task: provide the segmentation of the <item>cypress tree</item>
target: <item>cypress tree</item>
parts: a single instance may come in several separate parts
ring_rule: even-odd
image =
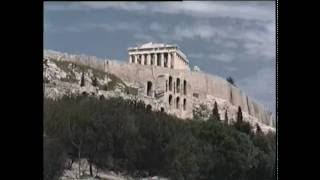
[[[235,124],[235,128],[247,134],[251,134],[252,132],[252,128],[249,122],[244,122],[243,119],[242,111],[240,105],[238,108],[237,116],[237,120]]]
[[[243,119],[241,107],[239,105],[237,115],[237,122],[239,123],[243,122]]]
[[[228,124],[228,120],[229,122],[228,118],[227,109],[225,112],[225,124]]]
[[[219,115],[217,102],[215,102],[214,105],[214,107],[212,111],[212,119],[215,120],[220,120],[220,115]]]
[[[80,84],[81,87],[85,86],[84,72],[82,72],[82,74]]]

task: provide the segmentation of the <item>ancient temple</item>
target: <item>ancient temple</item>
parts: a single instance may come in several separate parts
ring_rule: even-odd
[[[129,56],[129,63],[132,63],[141,65],[152,66],[157,66],[159,67],[175,69],[190,70],[189,66],[189,62],[186,56],[180,49],[177,45],[170,45],[166,44],[156,43],[149,42],[140,46],[128,48]]]

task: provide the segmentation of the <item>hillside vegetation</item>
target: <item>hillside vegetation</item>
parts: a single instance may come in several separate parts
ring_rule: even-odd
[[[90,165],[102,169],[107,169],[117,172],[123,172],[133,177],[141,177],[157,175],[176,180],[267,180],[275,179],[275,135],[270,133],[265,135],[259,131],[255,135],[241,119],[241,110],[238,119],[238,123],[231,125],[225,124],[213,115],[208,121],[203,121],[199,116],[194,120],[182,120],[164,113],[151,111],[141,102],[126,100],[120,98],[100,99],[88,96],[79,96],[69,97],[65,96],[58,100],[44,98],[44,179],[49,180],[58,179],[64,169],[69,168],[71,163],[83,158],[87,159]]]

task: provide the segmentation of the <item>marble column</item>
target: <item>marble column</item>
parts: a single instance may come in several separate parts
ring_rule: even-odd
[[[135,54],[133,55],[134,63],[135,64],[139,63],[137,61],[137,55]]]
[[[155,57],[154,60],[154,66],[157,66],[157,53],[155,53],[154,56]]]
[[[132,61],[132,55],[129,55],[129,62],[131,65]]]
[[[164,53],[161,53],[161,58],[160,63],[161,61],[161,67],[164,67]]]
[[[149,54],[147,54],[147,65],[151,65],[151,55]]]
[[[167,67],[170,68],[171,68],[171,53],[168,53],[168,57],[167,55],[168,58],[167,63]]]
[[[176,53],[174,52],[173,51],[172,56],[171,63],[173,67],[174,68],[175,68],[177,59]]]

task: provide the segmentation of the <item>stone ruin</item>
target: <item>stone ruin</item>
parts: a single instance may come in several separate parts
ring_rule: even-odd
[[[241,107],[244,119],[249,122],[254,126],[257,124],[265,131],[270,130],[275,132],[274,123],[274,116],[268,112],[262,105],[254,101],[250,98],[238,88],[234,86],[221,77],[201,72],[199,68],[190,69],[187,57],[180,49],[177,45],[173,45],[154,43],[150,42],[133,48],[128,48],[128,63],[117,63],[107,60],[92,60],[92,58],[88,58],[90,63],[108,73],[114,74],[128,84],[138,90],[138,95],[139,99],[143,100],[147,106],[153,110],[165,112],[176,116],[183,119],[189,118],[193,118],[193,110],[203,104],[211,110],[215,101],[217,102],[221,119],[224,120],[224,115],[227,110],[229,119],[235,120],[238,107]],[[76,62],[77,57],[72,56],[75,60]],[[88,64],[88,62],[82,62],[82,64]]]

